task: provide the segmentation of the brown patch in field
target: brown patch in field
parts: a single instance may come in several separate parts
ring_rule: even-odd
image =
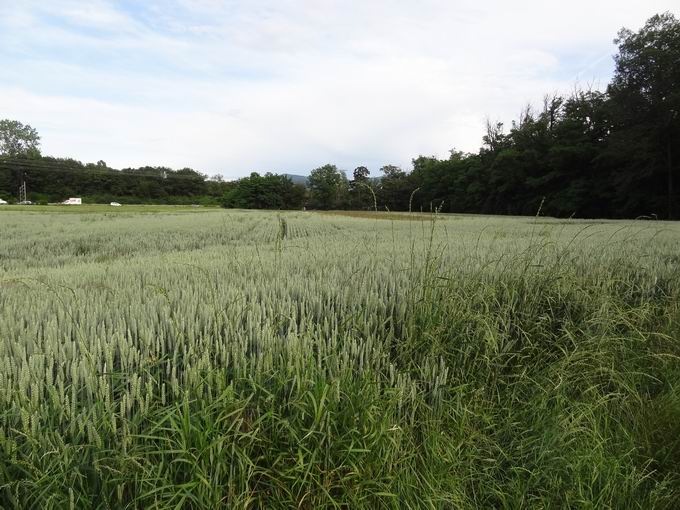
[[[426,213],[418,213],[378,211],[320,211],[320,214],[332,216],[342,216],[355,218],[387,220],[407,221],[416,220],[420,221],[427,220],[431,220],[434,218],[434,214]]]

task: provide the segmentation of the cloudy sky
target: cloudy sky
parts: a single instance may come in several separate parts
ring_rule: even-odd
[[[479,148],[486,118],[510,122],[528,102],[539,105],[545,93],[570,91],[577,84],[605,87],[613,70],[614,37],[621,26],[637,29],[654,13],[677,9],[677,0],[470,1],[466,0],[241,0],[123,0],[0,0],[0,118],[17,119],[39,129],[44,154],[75,157],[85,162],[104,160],[113,167],[150,165],[185,166],[231,178],[257,171],[303,173],[329,162],[349,171],[363,163],[375,174],[382,164],[396,164],[408,169],[412,158],[420,154],[446,157],[451,148],[474,152]]]

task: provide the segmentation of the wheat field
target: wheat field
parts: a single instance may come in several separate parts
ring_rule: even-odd
[[[278,212],[170,209],[89,208],[58,215],[50,210],[0,210],[0,508],[674,508],[680,494],[680,223],[597,221],[417,214]]]

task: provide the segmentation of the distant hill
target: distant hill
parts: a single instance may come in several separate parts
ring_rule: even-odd
[[[285,174],[281,174],[290,179],[291,179],[294,184],[300,184],[306,186],[307,186],[308,182],[308,178],[307,176],[292,174],[283,173]]]
[[[294,184],[300,184],[306,186],[308,185],[308,176],[299,175],[295,174],[289,174],[285,173],[281,174],[291,179]],[[369,177],[369,181],[374,185],[378,185],[382,177],[378,176],[379,177]],[[351,175],[347,178],[351,179]]]

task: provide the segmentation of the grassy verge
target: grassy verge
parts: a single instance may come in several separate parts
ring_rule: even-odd
[[[107,204],[84,204],[82,205],[4,205],[0,206],[0,212],[45,213],[79,214],[90,213],[109,213],[113,214],[130,213],[161,213],[185,211],[188,212],[194,212],[214,209],[218,206],[203,206],[197,207],[185,205],[125,205],[118,207],[114,207]]]

